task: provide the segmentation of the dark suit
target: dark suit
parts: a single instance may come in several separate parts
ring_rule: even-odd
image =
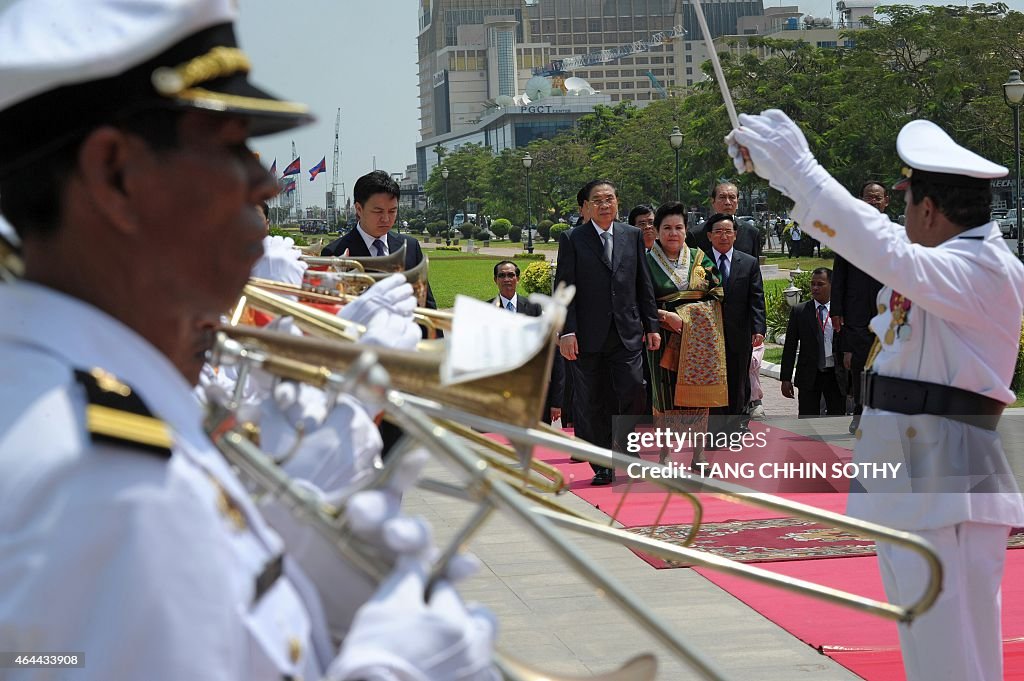
[[[852,383],[855,406],[854,414],[861,414],[863,407],[860,394],[860,383],[861,375],[875,337],[869,326],[870,320],[877,314],[876,299],[882,284],[848,262],[840,256],[836,255],[832,277],[831,299],[831,315],[843,317],[841,352],[852,352],[850,372]],[[842,358],[838,351],[837,358]]]
[[[564,334],[576,333],[578,348],[574,389],[576,432],[581,438],[598,446],[611,447],[613,439],[613,417],[617,415],[641,415],[645,401],[641,354],[644,348],[645,334],[658,330],[657,312],[641,229],[615,221],[613,229],[612,262],[606,261],[602,242],[592,222],[575,228],[560,241],[557,264],[556,281],[576,286],[575,297],[569,305]],[[621,438],[631,426],[620,421],[615,433],[616,446],[622,445]]]
[[[545,403],[540,420],[547,424],[551,424],[551,408],[562,408],[564,385],[564,360],[556,347]],[[516,312],[527,316],[538,317],[542,315],[542,306],[529,302],[524,296],[516,296]],[[500,295],[487,301],[501,308]]]
[[[751,255],[758,262],[762,253],[760,232],[757,228],[746,224],[736,224],[737,233],[733,248],[738,251]],[[686,239],[686,246],[700,248],[705,254],[712,255],[713,251],[710,241],[708,227],[705,223],[687,230]]]
[[[755,258],[734,248],[731,260],[728,281],[724,289],[723,316],[729,401],[728,414],[734,417],[731,425],[740,425],[738,417],[747,413],[750,392],[749,373],[752,350],[752,334],[766,334],[766,314],[762,279],[758,262]],[[721,254],[711,248],[708,254],[718,265]]]
[[[321,256],[341,256],[347,249],[350,256],[364,257],[372,255],[362,237],[356,228],[352,228],[347,233],[325,246],[321,252]],[[388,253],[394,253],[400,249],[404,242],[406,246],[405,269],[410,270],[421,262],[424,257],[419,242],[410,236],[397,234],[389,231],[387,235]],[[400,438],[404,431],[396,425],[385,419],[380,426],[383,443],[382,453],[386,456]],[[425,307],[432,309],[438,309],[428,282]],[[422,333],[426,337],[426,328]],[[443,335],[438,330],[438,336]]]
[[[820,400],[825,397],[828,416],[844,415],[845,411],[844,399],[836,375],[835,367],[826,367],[823,347],[824,337],[817,311],[818,304],[813,299],[800,303],[791,309],[781,363],[781,381],[792,381],[798,390],[798,413],[802,416],[820,416]],[[838,361],[839,334],[833,334],[833,360]]]
[[[321,256],[341,256],[347,248],[350,256],[364,257],[372,255],[368,249],[362,237],[356,228],[352,228],[349,232],[330,243],[322,249]],[[400,249],[403,243],[406,244],[405,270],[411,269],[420,263],[424,257],[419,242],[410,236],[397,234],[389,231],[387,235],[388,253],[394,253]],[[425,308],[438,309],[428,282]]]

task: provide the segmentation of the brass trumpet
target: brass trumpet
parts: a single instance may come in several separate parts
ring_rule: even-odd
[[[302,286],[253,277],[249,280],[250,285],[265,291],[276,294],[290,296],[297,296],[313,302],[335,305],[351,302],[358,296],[340,292],[335,288],[320,287],[304,284]],[[421,307],[417,307],[414,312],[414,321],[427,329],[429,338],[435,338],[438,330],[450,331],[453,319],[452,313]]]
[[[341,294],[359,295],[375,283],[390,276],[397,272],[376,272],[358,271],[324,272],[307,270],[303,280],[311,282],[311,288],[316,291],[335,290]],[[401,271],[414,290],[414,294],[420,307],[424,307],[426,302],[429,264],[426,257],[412,269]],[[330,283],[317,285],[312,282],[317,280]]]
[[[395,273],[404,271],[407,247],[404,242],[398,250],[386,256],[302,256],[300,259],[312,267],[325,266],[331,271],[355,271],[360,272],[371,271]]]

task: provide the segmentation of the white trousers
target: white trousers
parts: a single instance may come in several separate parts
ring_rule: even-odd
[[[1003,681],[1001,628],[1001,587],[1009,526],[965,522],[953,526],[915,532],[930,542],[937,550],[944,571],[942,591],[934,606],[910,624],[899,624],[899,635],[907,681]],[[907,549],[879,543],[877,550],[883,581],[889,602],[905,605],[921,596],[926,582],[926,564],[921,557]]]

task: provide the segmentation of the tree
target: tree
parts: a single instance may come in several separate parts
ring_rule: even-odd
[[[443,207],[445,202],[445,181],[442,176],[442,169],[447,167],[449,171],[447,182],[448,222],[458,212],[468,213],[467,203],[480,201],[477,197],[485,196],[489,191],[486,180],[490,173],[490,167],[493,162],[493,155],[489,149],[475,144],[467,144],[443,156],[444,164],[435,167],[424,185],[424,190],[433,205]]]
[[[503,218],[499,218],[491,221],[490,229],[499,240],[504,239],[512,227],[511,222],[507,219]]]

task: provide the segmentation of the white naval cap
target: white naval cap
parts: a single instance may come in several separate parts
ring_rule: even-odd
[[[0,175],[33,158],[39,158],[76,135],[123,115],[152,108],[199,109],[248,117],[253,136],[278,132],[312,120],[305,105],[282,101],[248,82],[249,60],[237,46],[232,24],[237,17],[236,0],[0,0]]]
[[[904,169],[904,177],[893,186],[893,190],[902,190],[911,184],[913,177],[926,178],[933,182],[957,186],[987,186],[991,179],[1008,175],[1008,169],[990,161],[958,144],[936,124],[925,120],[915,120],[906,124],[899,133],[896,144],[898,156],[910,167]]]

